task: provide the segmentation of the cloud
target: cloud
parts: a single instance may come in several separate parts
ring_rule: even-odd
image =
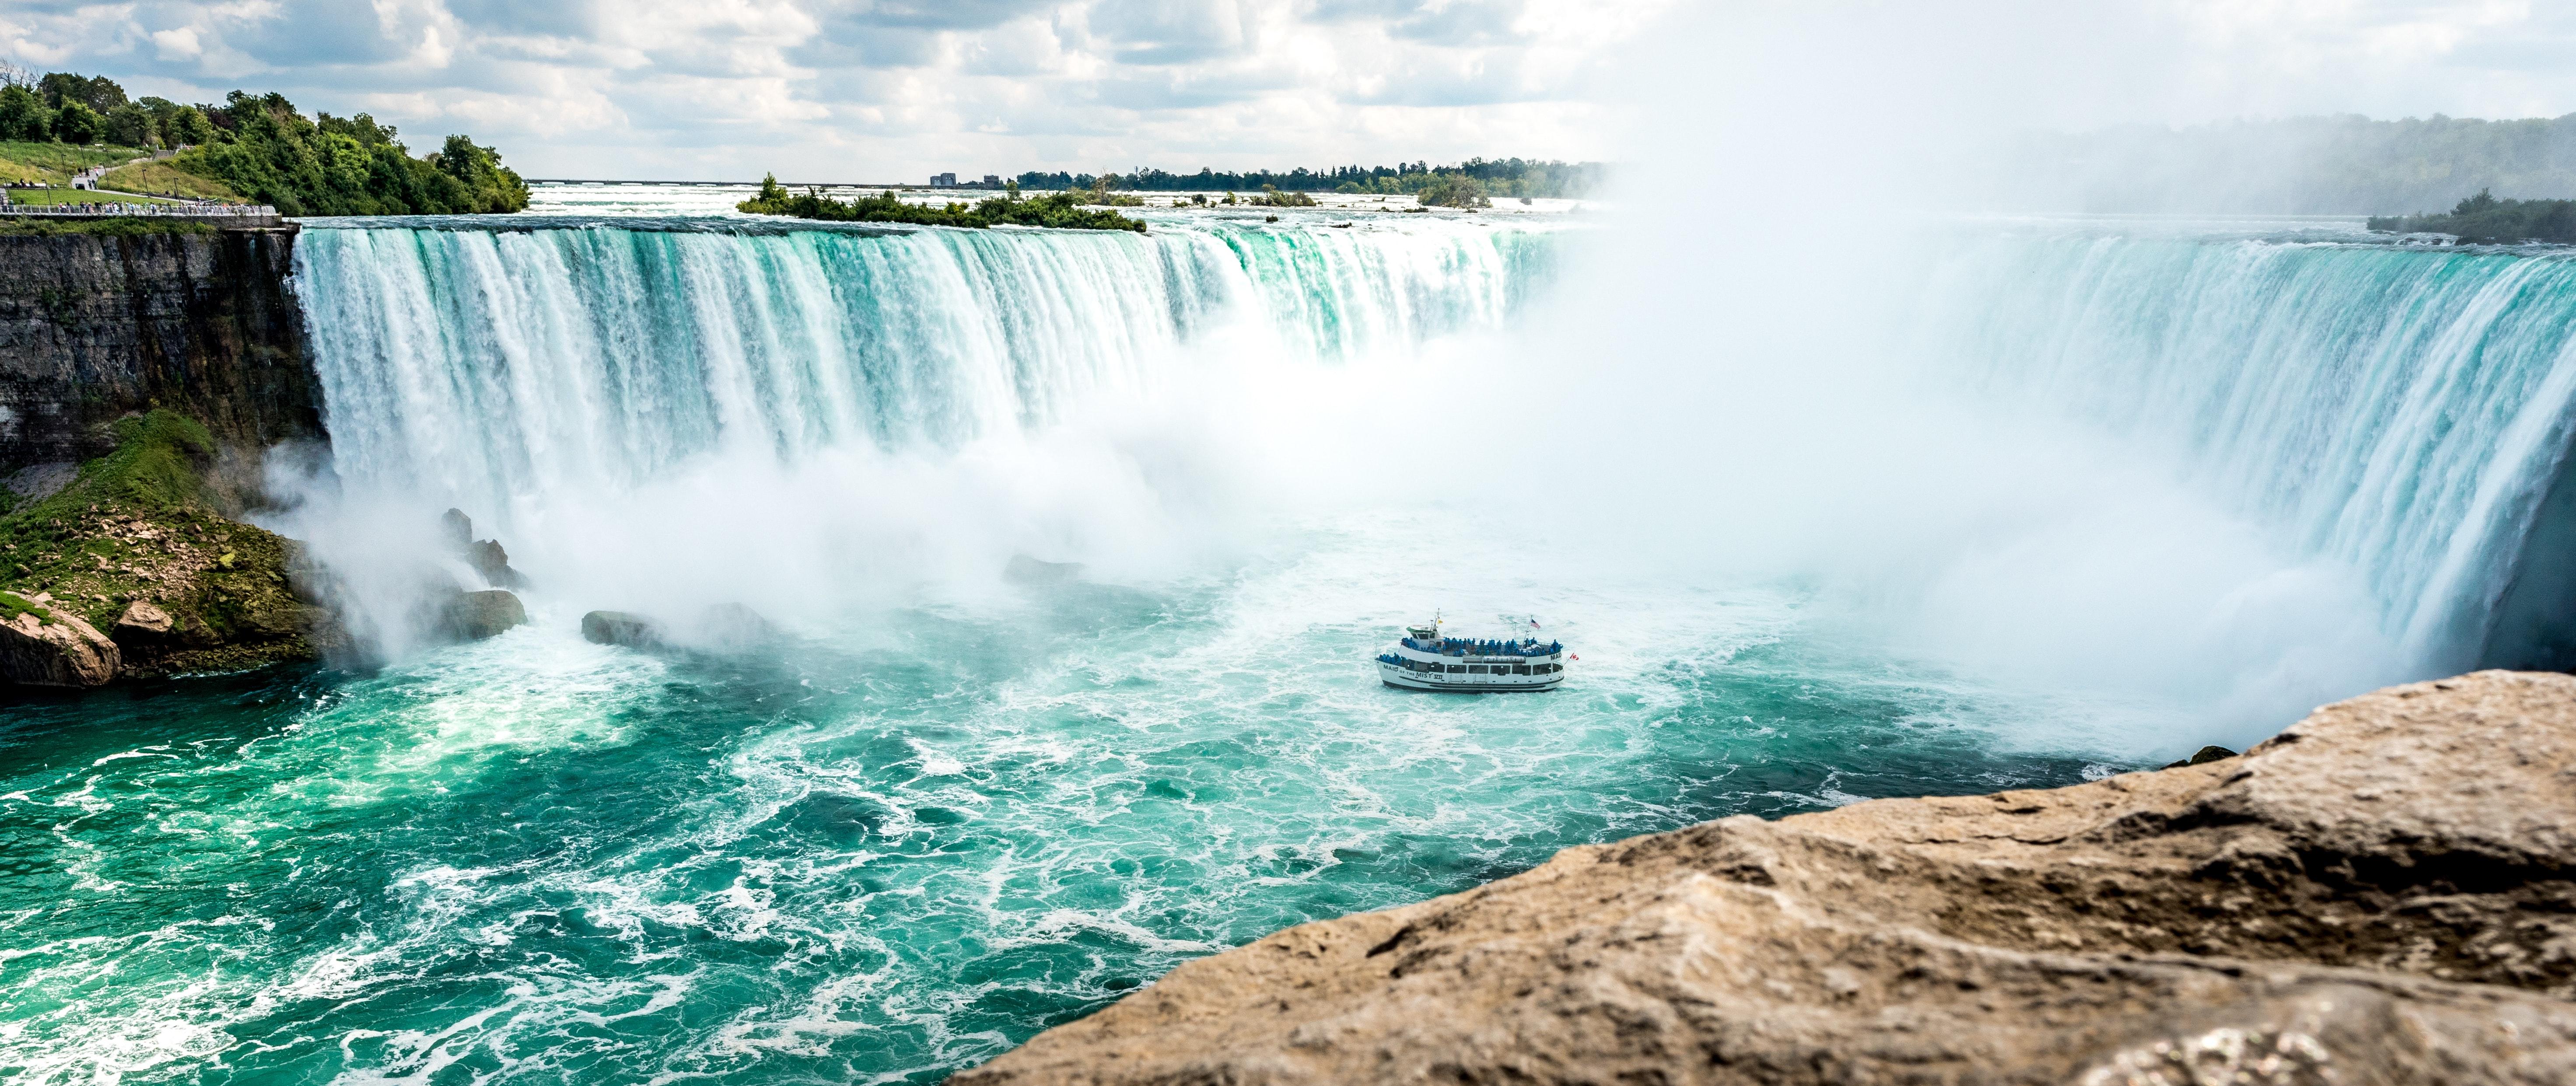
[[[1671,0],[210,0],[9,0],[0,6],[0,56],[28,66],[111,75],[137,94],[216,102],[227,90],[279,91],[309,109],[373,113],[422,147],[449,132],[468,131],[532,176],[755,177],[765,169],[812,180],[911,178],[938,171],[1314,166],[1493,156],[1608,158],[1639,111],[1605,87],[1658,43],[1660,19],[1697,8]],[[2337,111],[2514,115],[2576,111],[2576,71],[2550,60],[2576,41],[2576,13],[2517,0],[2129,0],[2092,5],[1961,3],[1948,18],[1965,32],[2049,21],[2135,42],[2128,62],[2159,94],[2067,96],[2041,121],[2073,125]],[[1756,11],[1696,20],[1720,36]]]

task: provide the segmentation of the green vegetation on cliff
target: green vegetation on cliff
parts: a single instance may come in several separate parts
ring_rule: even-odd
[[[1129,230],[1146,233],[1146,224],[1111,211],[1086,209],[1073,192],[1028,199],[1021,198],[1015,185],[1003,195],[972,204],[952,203],[938,206],[909,204],[887,193],[840,201],[813,190],[793,195],[777,183],[773,174],[766,177],[758,195],[737,205],[742,212],[835,222],[893,223],[979,228],[1005,224],[1079,230]]]
[[[118,419],[115,451],[81,466],[77,477],[57,492],[0,514],[0,589],[26,596],[42,593],[105,633],[132,603],[149,603],[172,619],[166,641],[133,647],[163,667],[243,666],[275,659],[310,659],[315,651],[307,632],[317,613],[295,599],[287,582],[290,542],[262,529],[228,519],[214,509],[205,478],[215,455],[214,441],[202,424],[170,410]]]
[[[2512,244],[2530,241],[2576,245],[2576,200],[2550,199],[2518,200],[2496,198],[2483,189],[2477,195],[2461,200],[2450,213],[2395,217],[2371,217],[2366,224],[2370,230],[2406,233],[2443,233],[2457,236],[2462,242],[2480,244]]]
[[[83,235],[122,237],[168,234],[211,234],[216,228],[203,220],[127,216],[107,219],[50,219],[30,217],[0,217],[0,236],[50,236]]]

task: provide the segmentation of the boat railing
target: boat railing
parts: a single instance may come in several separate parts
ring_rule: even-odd
[[[1443,638],[1430,644],[1408,636],[1401,639],[1401,645],[1418,651],[1449,656],[1539,657],[1556,655],[1563,650],[1560,642],[1539,643],[1532,639],[1513,641]]]

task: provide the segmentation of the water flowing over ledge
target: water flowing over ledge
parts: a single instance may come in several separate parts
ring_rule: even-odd
[[[715,448],[770,449],[783,458],[864,441],[882,448],[953,446],[981,435],[1056,421],[1069,401],[1153,382],[1181,346],[1229,321],[1247,324],[1269,360],[1331,363],[1460,329],[1495,326],[1545,277],[1554,244],[1550,233],[1443,224],[1355,229],[1234,224],[1162,229],[1151,236],[1042,231],[675,229],[665,223],[561,218],[533,229],[427,229],[409,224],[312,231],[295,256],[341,477],[490,503],[504,495],[632,484]]]
[[[2382,609],[2382,626],[2434,675],[2476,664],[2541,665],[2565,631],[2513,615],[2533,609],[2568,614],[2547,571],[2568,564],[2542,510],[2566,460],[2576,384],[2576,256],[2553,250],[2472,250],[2251,240],[2002,237],[1972,243],[1944,259],[1923,308],[1928,336],[1984,395],[2039,410],[2070,413],[2165,451],[2198,487],[2279,528],[2303,551],[2363,569]]]

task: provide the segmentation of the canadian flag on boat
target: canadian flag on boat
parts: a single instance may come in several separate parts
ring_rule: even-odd
[[[1571,654],[1568,657],[1570,661],[1579,661],[1579,655]]]

